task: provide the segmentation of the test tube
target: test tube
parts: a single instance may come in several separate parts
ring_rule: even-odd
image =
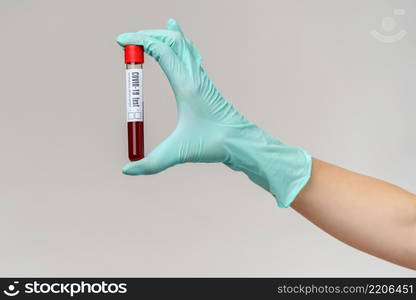
[[[144,113],[143,90],[143,66],[144,58],[142,46],[134,45],[126,45],[124,49],[126,69],[126,93],[127,115],[128,147],[128,156],[130,161],[136,161],[142,159],[144,156]]]

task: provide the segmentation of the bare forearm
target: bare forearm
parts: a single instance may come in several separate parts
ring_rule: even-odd
[[[312,178],[291,205],[294,209],[322,229],[338,239],[358,249],[386,260],[409,268],[416,269],[416,196],[398,187],[383,181],[355,173],[319,160],[313,159]]]

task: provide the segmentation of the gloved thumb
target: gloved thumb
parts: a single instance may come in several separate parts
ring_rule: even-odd
[[[172,134],[142,159],[138,161],[128,163],[123,167],[122,172],[127,175],[146,175],[155,174],[175,165],[179,162],[177,152],[178,154],[179,144],[178,140],[174,134]]]

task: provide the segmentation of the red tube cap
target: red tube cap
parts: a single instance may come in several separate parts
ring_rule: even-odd
[[[143,63],[144,61],[144,56],[143,47],[139,45],[127,45],[124,47],[125,53],[125,62],[126,64],[133,63]]]

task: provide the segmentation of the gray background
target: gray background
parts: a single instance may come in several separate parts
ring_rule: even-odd
[[[416,146],[415,135],[416,5],[415,1],[324,1],[10,1],[0,1],[1,70],[0,109],[0,276],[414,276],[415,272],[377,259],[344,245],[311,224],[291,209],[278,209],[272,196],[252,183],[243,175],[218,164],[181,165],[150,177],[130,177],[122,175],[121,168],[127,162],[122,49],[114,42],[118,33],[163,27],[169,17],[175,17],[203,55],[205,67],[219,89],[246,117],[286,143],[301,146],[317,157],[344,167],[389,181],[415,192]],[[168,83],[156,62],[145,57],[146,149],[151,149],[170,133],[176,123],[175,102]],[[368,32],[374,28],[382,32],[381,18],[392,15],[394,7],[405,9],[406,15],[395,17],[398,27],[389,34],[404,28],[409,34],[397,43],[387,44],[377,41]]]

